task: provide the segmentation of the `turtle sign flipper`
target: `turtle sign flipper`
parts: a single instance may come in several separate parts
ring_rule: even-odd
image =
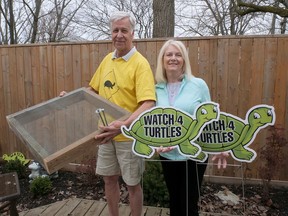
[[[196,156],[198,157],[193,157],[192,159],[196,161],[203,162],[208,158],[208,154],[202,151]]]
[[[148,157],[146,158],[150,158],[154,152],[154,150],[150,147],[147,145],[147,141],[145,141],[138,137],[138,139],[135,139],[136,135],[133,131],[128,131],[126,127],[124,126],[121,127],[122,131],[126,136],[131,138],[134,139],[133,148],[135,153],[141,156]]]
[[[145,156],[149,158],[153,153],[154,152],[152,148],[145,144],[144,144],[137,140],[134,144],[134,151],[138,154],[142,156]]]
[[[247,146],[245,149],[242,145],[238,145],[238,146],[231,150],[232,154],[232,156],[233,156],[239,160],[241,160],[245,161],[250,162],[256,157],[256,153],[251,149],[248,150]]]
[[[130,133],[125,126],[121,126],[123,127],[121,128],[123,133],[127,136],[130,137],[132,137]]]
[[[197,156],[197,155],[200,150],[200,148],[198,146],[194,145],[193,145],[188,141],[190,140],[185,140],[185,141],[180,144],[179,143],[179,148],[182,154],[189,156]]]

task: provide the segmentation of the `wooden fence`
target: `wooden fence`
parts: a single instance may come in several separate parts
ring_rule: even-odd
[[[221,110],[236,115],[244,119],[247,111],[253,106],[259,104],[274,105],[277,117],[276,124],[281,125],[285,130],[287,140],[288,136],[288,44],[288,36],[244,36],[240,37],[232,36],[220,37],[181,38],[189,51],[193,75],[203,78],[207,83],[210,89],[213,101],[219,103]],[[10,130],[5,117],[10,114],[47,100],[58,96],[60,91],[64,90],[68,91],[82,87],[87,85],[100,62],[107,53],[113,50],[110,41],[100,41],[96,42],[66,43],[49,44],[0,46],[0,104],[0,155],[17,151],[24,153],[27,157],[31,157],[29,152]],[[165,39],[150,39],[148,40],[135,40],[135,46],[149,61],[154,72],[158,52]],[[253,163],[243,164],[245,176],[249,178],[259,178],[259,167],[262,163],[259,156]],[[237,162],[230,158],[229,163],[237,165],[228,168],[222,173],[212,167],[207,172],[211,174],[231,176],[240,176],[241,172]],[[250,147],[257,152],[265,143],[269,130],[265,129],[260,131],[255,141]],[[275,179],[287,181],[288,177],[287,167],[284,166]],[[284,164],[288,164],[288,145],[283,150],[285,155]]]

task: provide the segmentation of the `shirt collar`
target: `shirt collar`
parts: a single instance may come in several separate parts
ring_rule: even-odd
[[[156,86],[156,88],[162,88],[162,89],[166,88],[167,84],[168,83],[157,83]],[[184,77],[183,77],[181,86],[185,84],[187,80],[187,78],[185,74]]]
[[[135,46],[134,46],[128,53],[120,58],[124,59],[126,61],[128,61],[131,57],[137,50]],[[112,59],[116,59],[117,58],[116,54],[116,50],[115,50],[112,55]]]

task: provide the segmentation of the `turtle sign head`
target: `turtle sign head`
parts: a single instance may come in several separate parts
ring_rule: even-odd
[[[211,121],[212,120],[218,119],[220,113],[219,106],[218,104],[210,102],[211,103],[206,103],[199,106],[196,112],[196,116],[198,121],[204,122],[206,123]]]
[[[251,110],[248,115],[248,120],[249,124],[257,127],[261,127],[265,125],[274,125],[275,119],[274,111],[272,110],[275,108],[268,106],[259,106],[261,107],[256,107],[256,108]]]

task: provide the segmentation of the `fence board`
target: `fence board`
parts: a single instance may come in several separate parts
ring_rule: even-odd
[[[1,70],[0,77],[0,99],[1,103],[0,110],[0,132],[1,136],[0,143],[0,150],[8,150],[7,147],[7,140],[8,142],[7,135],[8,131],[7,132],[4,130],[8,130],[7,125],[5,117],[6,111],[5,113],[5,108],[4,104],[3,104],[5,100],[4,87],[3,69],[2,54],[3,49],[0,49],[0,66]]]
[[[59,92],[66,89],[65,82],[65,77],[64,60],[64,47],[62,46],[59,46],[55,47],[55,72],[57,76],[54,78],[56,78],[55,83],[56,81],[56,91]]]
[[[3,48],[2,51],[1,56],[2,70],[3,90],[4,95],[3,96],[3,104],[1,101],[1,107],[3,107],[3,109],[4,113],[10,111],[11,109],[11,95],[9,77],[9,59],[8,55],[9,49],[7,48]],[[11,147],[14,146],[10,144],[9,132],[7,127],[4,127],[4,130],[0,132],[3,134],[1,134],[5,139],[5,143],[7,146],[8,151],[12,151],[13,148]]]
[[[82,75],[81,78],[81,86],[77,87],[79,88],[83,86],[88,86],[89,82],[91,78],[89,64],[89,46],[85,44],[83,45],[81,45],[81,70],[80,74]]]
[[[288,80],[288,72],[287,74],[288,63],[287,58],[288,60],[288,51],[287,53],[288,47],[288,42],[287,38],[280,38],[281,43],[278,45],[283,44],[283,52],[285,53],[282,53],[283,56],[283,70],[284,68],[283,75],[283,80],[286,80],[286,84],[285,83],[286,88],[286,92],[284,97],[283,98],[279,98],[279,100],[283,100],[283,103],[285,103],[284,107],[285,107],[284,111],[282,114],[280,113],[279,117],[283,117],[283,119],[285,119],[283,126],[285,129],[286,134],[288,134],[288,98],[288,84],[287,86]],[[288,146],[286,146],[285,151],[288,155]],[[280,55],[282,54],[281,53],[279,54]],[[286,157],[288,156],[286,155],[285,155]],[[286,75],[286,79],[285,78]],[[284,118],[283,116],[284,114]],[[284,66],[285,65],[287,66]]]
[[[106,43],[102,43],[98,44],[99,48],[99,54],[97,60],[97,65],[99,65],[104,57],[109,53],[112,51],[113,51],[109,45],[110,43],[108,45],[108,42],[104,42]]]
[[[24,48],[22,47],[16,48],[16,50],[17,55],[15,56],[16,61],[16,72],[17,77],[15,81],[16,84],[15,89],[17,89],[18,94],[17,95],[17,101],[18,107],[13,111],[18,111],[26,108],[25,94],[24,77],[24,63],[25,65],[24,58]]]
[[[275,74],[274,72],[276,64],[277,48],[277,39],[275,38],[267,38],[265,42],[265,60],[264,75],[263,92],[263,96],[262,94],[263,99],[262,103],[273,104],[273,99]]]
[[[262,99],[262,103],[268,104],[270,105],[274,105],[274,97],[275,83],[276,69],[277,47],[277,39],[275,38],[266,38],[265,43],[265,52],[264,50],[265,55],[263,77],[263,82]],[[259,141],[259,145],[256,145],[255,151],[256,149],[256,151],[260,149],[264,144],[266,140],[265,139],[268,135],[268,129],[263,129],[259,134],[263,136],[257,137]],[[255,162],[257,162],[255,164],[259,165],[264,162],[259,160],[259,158],[257,158]],[[257,141],[256,144],[258,144]]]
[[[228,71],[228,86],[227,84],[228,92],[229,96],[230,94],[230,99],[228,104],[227,105],[227,112],[233,114],[238,113],[239,105],[238,100],[239,90],[240,66],[240,62],[238,57],[240,54],[240,40],[231,40],[229,41],[228,54],[229,58]]]
[[[99,48],[98,44],[92,44],[89,46],[90,54],[89,58],[90,62],[89,60],[90,67],[89,74],[90,78],[89,76],[89,81],[88,81],[84,80],[88,83],[95,72],[97,68],[97,67],[99,64],[97,60],[99,53]],[[86,84],[83,84],[83,86],[86,86]],[[88,84],[87,85],[88,87]]]
[[[212,82],[207,84],[210,88],[211,99],[215,101],[216,101],[217,85],[217,64],[218,40],[214,39],[215,40],[210,40],[209,43],[210,48],[209,57],[210,63],[209,74],[211,77],[210,81]]]
[[[244,36],[240,37],[230,36],[220,37],[180,38],[188,48],[193,75],[204,79],[210,88],[212,100],[219,103],[222,111],[228,112],[244,118],[246,113],[252,106],[263,103],[274,105],[277,116],[276,124],[281,124],[284,128],[288,139],[288,76],[287,72],[288,64],[288,36]],[[50,44],[1,46],[0,53],[0,131],[0,156],[6,153],[11,153],[19,150],[29,157],[29,152],[24,146],[11,132],[6,121],[6,116],[12,113],[57,96],[62,89],[70,91],[83,86],[87,86],[96,69],[107,53],[113,51],[111,41],[97,41],[94,42]],[[147,39],[143,40],[135,40],[136,47],[149,61],[152,71],[155,72],[157,61],[157,56],[160,48],[167,39]],[[245,164],[245,176],[259,178],[258,167],[262,162],[257,158],[252,164]],[[252,148],[257,151],[264,146],[267,130],[265,129],[259,133],[253,144]],[[230,176],[240,176],[240,168],[229,168],[222,173],[213,167],[208,174],[222,174]],[[288,180],[288,173],[283,170],[275,179]],[[288,145],[283,151],[285,155],[284,163],[288,163]],[[81,160],[87,160],[87,156],[83,156]],[[66,131],[59,128],[58,133]],[[235,163],[232,159],[228,159],[230,163]],[[49,126],[47,122],[40,122],[43,124]],[[91,150],[91,156],[95,155]]]
[[[288,84],[287,86],[288,80],[288,76],[287,71],[285,71],[286,79],[286,94],[284,98],[281,98],[281,100],[285,100],[285,112],[283,112],[284,115],[285,123],[283,125],[284,129],[285,127],[284,133],[288,134],[288,115],[288,108],[287,110],[288,104]],[[280,173],[279,179],[283,179],[287,180],[288,179],[288,175],[286,174],[287,170],[286,172],[281,170]],[[284,157],[287,159],[285,160],[284,158],[284,164],[287,164],[288,160],[287,161],[288,150],[288,146],[287,146],[283,149]],[[285,56],[287,56],[288,44],[287,39],[285,42]],[[280,114],[280,116],[276,118],[280,118],[283,117],[283,115]],[[285,61],[286,63],[287,66],[287,57]],[[285,167],[287,166],[282,166]],[[287,139],[287,136],[286,137]]]
[[[39,67],[40,85],[40,101],[45,101],[46,98],[49,98],[48,84],[49,83],[45,81],[48,80],[48,71],[47,54],[47,47],[46,47],[42,46],[44,47],[39,47],[39,61],[40,67]]]
[[[265,51],[265,40],[266,39],[263,38],[259,39],[254,39],[253,42],[253,46],[251,60],[252,60],[251,65],[251,86],[254,88],[251,88],[249,100],[249,104],[252,106],[262,103],[262,91],[264,79],[263,73],[264,69],[265,54],[264,49]]]
[[[155,41],[152,42],[147,44],[147,56],[146,56],[148,61],[149,61],[151,67],[153,72],[155,72],[157,61],[155,57],[156,56],[157,56],[156,50],[157,44],[157,42]],[[149,54],[148,52],[149,50]]]
[[[144,41],[137,41],[135,44],[136,49],[142,54],[142,55],[147,56],[147,43]]]
[[[15,59],[15,70],[14,72],[16,76],[14,82],[14,87],[13,87],[17,92],[15,96],[16,96],[15,102],[14,102],[16,106],[14,107],[13,112],[14,112],[25,109],[27,104],[26,101],[25,96],[26,98],[25,91],[25,80],[24,63],[25,65],[24,56],[24,48],[22,47],[15,47],[15,51],[14,56],[11,57]],[[26,155],[30,155],[28,151],[24,145],[17,145],[17,139],[13,134],[12,138],[11,135],[9,141],[6,140],[7,145],[9,143],[13,145],[14,145],[13,149],[16,149]],[[5,118],[5,122],[6,124],[6,120]]]
[[[155,47],[156,49],[153,53],[153,54],[150,53],[149,55],[151,55],[151,56],[154,60],[155,63],[154,66],[150,66],[155,69],[152,71],[155,72],[157,65],[157,61],[159,52],[161,48],[165,42],[166,41],[157,41],[156,43],[156,47]],[[151,52],[149,50],[147,51]]]
[[[198,45],[199,41],[197,40],[189,40],[187,43],[187,48],[189,53],[189,57],[191,66],[192,72],[194,76],[199,76],[199,62],[198,49]]]
[[[63,53],[63,67],[64,83],[65,87],[63,89],[59,89],[58,92],[60,92],[65,89],[72,90],[76,87],[73,86],[77,86],[74,83],[75,78],[74,80],[73,68],[73,64],[70,63],[73,62],[72,53],[72,46],[70,45],[68,45],[63,47],[64,48]],[[81,53],[80,56],[81,58]],[[80,76],[81,77],[81,73]],[[81,82],[81,78],[80,79]]]
[[[252,39],[245,39],[241,40],[241,50],[240,54],[241,56],[240,61],[239,82],[239,87],[238,94],[242,95],[239,98],[239,107],[238,114],[241,118],[245,119],[245,116],[250,107],[249,106],[249,98],[251,83],[250,84],[251,76],[251,65],[252,45]]]
[[[278,39],[276,66],[274,98],[274,105],[276,114],[277,122],[278,124],[287,129],[288,125],[287,126],[288,118],[287,108],[288,94],[288,74],[287,70],[288,66],[288,44],[287,40],[282,39]],[[280,172],[279,179],[286,179],[284,178],[288,175],[283,174],[286,172]],[[284,152],[288,153],[288,146],[284,147]],[[286,155],[283,157],[287,157],[287,153]],[[280,117],[283,116],[282,118]]]
[[[217,88],[215,89],[217,93],[216,94],[215,102],[219,103],[220,104],[220,108],[222,111],[226,111],[227,96],[227,92],[228,76],[227,77],[228,69],[228,64],[229,58],[228,49],[229,39],[219,39],[218,42],[217,64],[216,81]]]
[[[13,48],[8,50],[8,54],[9,68],[7,75],[9,88],[9,94],[11,101],[10,99],[11,106],[10,104],[11,110],[17,110],[18,104],[17,100],[17,96],[18,92],[17,91],[17,86],[15,89],[15,83],[17,79],[16,68],[16,59],[14,58],[15,54],[15,48]],[[15,149],[17,147],[16,144],[16,138],[13,134],[9,133],[9,142],[11,146],[10,147],[11,149]]]
[[[249,107],[246,108],[250,108],[253,106],[263,103],[262,100],[263,79],[264,79],[263,73],[264,69],[265,55],[265,38],[255,39],[254,37],[252,44],[251,54],[250,77],[250,84],[251,82],[249,93],[248,101]],[[257,169],[261,163],[261,161],[256,159],[253,163],[254,164],[246,164],[245,174],[248,178],[253,176],[258,177],[258,172],[254,172],[255,168]],[[252,144],[253,148],[256,152],[260,147],[261,144],[265,138],[263,135],[260,140],[258,135]],[[262,132],[264,131],[259,131]]]
[[[33,99],[33,103],[36,104],[40,103],[41,101],[40,97],[41,99],[40,75],[40,64],[39,66],[40,60],[39,55],[40,55],[38,47],[31,47],[31,69],[32,77]]]
[[[209,61],[209,57],[210,47],[208,42],[204,40],[201,41],[199,41],[199,59],[198,63],[199,67],[198,76],[205,80],[208,83],[212,82],[210,81],[211,77],[209,74],[209,67],[210,63]]]
[[[80,45],[74,45],[76,46],[72,46],[72,62],[73,80],[74,86],[70,86],[72,87],[66,90],[70,91],[73,90],[73,87],[79,88],[82,87],[81,69],[81,49]]]
[[[275,76],[275,80],[274,101],[274,106],[278,108],[275,110],[276,114],[276,116],[281,116],[282,112],[283,114],[287,108],[285,106],[285,100],[282,100],[286,97],[287,100],[288,95],[286,94],[287,90],[287,80],[288,58],[288,54],[287,50],[288,48],[288,44],[287,42],[286,44],[284,40],[279,39],[278,41],[277,52],[276,67]],[[283,116],[285,117],[281,119],[278,119],[278,123],[282,125],[286,124],[285,123],[285,118],[287,118],[287,116]]]
[[[14,58],[15,54],[15,48],[11,48],[13,49],[9,49],[8,53],[9,67],[9,72],[8,70],[9,77],[9,81],[8,79],[9,84],[11,101],[11,108],[12,110],[16,110],[18,106],[17,97],[17,88],[15,88],[15,84],[12,83],[15,83],[17,79],[16,68],[16,59]]]
[[[25,99],[27,107],[29,107],[33,105],[34,104],[33,99],[33,88],[32,83],[33,85],[32,74],[31,56],[31,47],[24,49],[24,81],[25,95]]]
[[[48,45],[47,48],[47,57],[48,75],[48,80],[45,81],[48,83],[48,93],[49,99],[53,97],[54,97],[59,94],[56,90],[56,86],[55,77],[56,73],[55,66],[54,51],[53,47],[50,45]]]

